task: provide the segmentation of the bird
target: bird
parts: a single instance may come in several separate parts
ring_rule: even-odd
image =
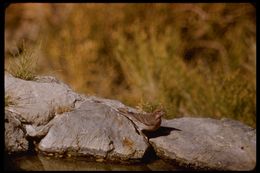
[[[127,110],[129,109],[124,108],[120,108],[118,109],[119,113],[123,114],[124,115],[129,119],[137,126],[138,130],[143,131],[153,132],[157,130],[160,127],[161,123],[161,119],[164,114],[165,116],[165,111],[161,106],[154,111],[150,113],[138,113]]]

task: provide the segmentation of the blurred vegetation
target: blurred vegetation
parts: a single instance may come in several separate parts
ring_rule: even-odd
[[[19,54],[21,41],[24,40],[33,47],[41,41],[42,45],[38,55],[37,73],[57,76],[69,84],[75,91],[90,95],[95,95],[113,99],[117,99],[128,105],[138,107],[148,111],[155,109],[158,105],[162,105],[166,108],[167,114],[166,118],[173,118],[185,116],[198,116],[218,118],[227,117],[239,120],[254,127],[256,123],[256,8],[250,4],[235,4],[229,3],[203,4],[83,4],[12,4],[6,10],[5,41],[5,66],[20,57],[13,54]]]
[[[26,80],[34,80],[36,76],[37,60],[37,56],[35,53],[36,48],[30,48],[26,47],[26,45],[24,41],[23,41],[21,46],[20,48],[21,52],[20,50],[16,55],[11,55],[16,58],[8,64],[6,70],[16,77],[19,78]]]

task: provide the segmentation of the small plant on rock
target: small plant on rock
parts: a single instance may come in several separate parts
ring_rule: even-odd
[[[26,80],[34,80],[36,76],[35,72],[36,68],[37,61],[36,54],[36,49],[28,49],[23,41],[21,45],[19,48],[19,52],[15,55],[13,53],[13,60],[9,66],[9,67],[7,70],[15,77],[20,78]]]

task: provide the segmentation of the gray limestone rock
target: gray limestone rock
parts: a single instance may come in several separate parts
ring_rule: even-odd
[[[16,117],[13,113],[9,111],[5,111],[5,151],[10,154],[20,152],[24,152],[28,150],[29,146],[28,142],[25,138],[25,131],[20,121],[16,119]]]
[[[149,140],[158,156],[166,160],[177,163],[181,166],[190,167],[195,169],[218,170],[251,170],[255,168],[256,162],[256,130],[245,125],[237,121],[226,119],[219,120],[208,118],[194,118],[184,117],[186,118],[181,118],[163,121],[161,127],[155,135]]]
[[[147,139],[143,135],[138,133],[132,121],[121,115],[116,110],[120,107],[126,107],[130,110],[139,112],[132,108],[126,106],[119,101],[100,98],[92,96],[88,97],[83,95],[76,94],[65,84],[53,77],[48,76],[38,77],[33,81],[27,81],[13,77],[10,73],[5,73],[5,94],[11,97],[14,102],[14,105],[8,105],[5,109],[11,113],[14,114],[24,131],[24,136],[39,140],[38,151],[52,155],[71,155],[92,157],[96,159],[121,160],[136,161],[142,159],[149,146]]]
[[[143,157],[149,145],[144,137],[136,132],[134,125],[125,117],[117,113],[115,110],[108,106],[103,104],[97,103],[87,100],[77,109],[73,111],[59,115],[58,119],[54,125],[52,125],[48,133],[41,141],[38,146],[38,150],[48,153],[54,153],[89,156],[93,156],[96,158],[102,158],[108,160],[134,161],[140,161]]]
[[[39,77],[34,81],[28,81],[13,77],[13,76],[5,72],[5,94],[11,97],[14,102],[14,105],[11,105],[6,108],[10,111],[21,115],[17,118],[22,122],[28,124],[40,125],[44,125],[48,123],[54,117],[56,113],[61,113],[69,110],[74,108],[76,102],[82,99],[78,94],[73,92],[67,85],[60,82],[52,77]]]

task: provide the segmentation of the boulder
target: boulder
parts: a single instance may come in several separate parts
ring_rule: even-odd
[[[61,155],[80,155],[92,157],[107,160],[116,160],[134,162],[142,159],[149,146],[148,142],[146,140],[142,135],[137,133],[135,128],[131,121],[130,121],[125,117],[121,115],[112,108],[104,104],[94,102],[90,100],[86,100],[80,107],[70,112],[64,113],[59,116],[54,124],[50,128],[47,134],[40,142],[38,146],[39,150],[46,153],[58,153]]]
[[[6,110],[5,113],[5,151],[10,154],[27,151],[29,147],[29,143],[28,142],[25,138],[25,130],[22,125],[20,121],[17,119],[15,114],[11,112]]]
[[[256,163],[256,130],[237,121],[226,119],[219,120],[208,118],[196,118],[187,117],[183,118],[179,118],[170,120],[163,120],[161,127],[149,140],[155,151],[158,156],[163,159],[175,163],[177,162],[180,166],[189,167],[193,169],[214,170],[254,170]]]
[[[5,73],[5,95],[7,95],[14,101],[14,105],[10,105],[6,108],[10,111],[20,115],[18,118],[22,123],[38,125],[44,125],[48,123],[55,115],[55,113],[60,113],[71,110],[75,107],[75,102],[80,101],[81,99],[80,95],[74,92],[65,84],[52,77],[47,76],[43,77],[39,77],[34,81],[28,81],[13,77],[13,76],[6,72]]]
[[[27,81],[13,77],[12,75],[6,72],[5,75],[5,94],[11,97],[14,104],[8,105],[5,109],[16,115],[16,119],[21,122],[20,126],[24,129],[24,136],[31,140],[39,142],[37,149],[39,152],[55,156],[69,156],[73,155],[80,156],[87,156],[91,158],[121,161],[140,161],[149,148],[149,143],[145,137],[137,131],[133,122],[117,112],[117,108],[127,108],[133,112],[139,111],[125,105],[118,101],[90,96],[80,95],[74,92],[65,84],[53,77],[47,76],[37,77],[32,81]]]

